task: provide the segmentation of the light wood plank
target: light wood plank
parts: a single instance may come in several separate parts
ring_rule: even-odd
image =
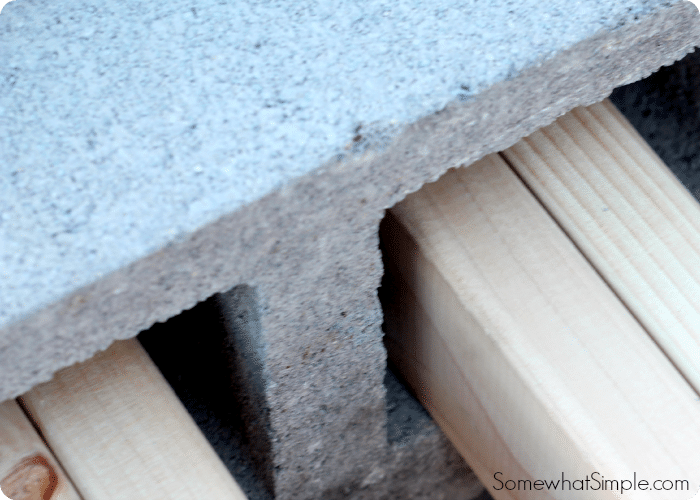
[[[13,500],[80,500],[80,497],[61,468],[15,400],[8,400],[0,405],[0,488],[5,495]]]
[[[395,302],[387,311],[388,351],[423,402],[496,499],[523,499],[616,498],[620,491],[498,491],[494,474],[502,472],[501,480],[553,480],[562,477],[583,480],[596,472],[610,480],[657,479],[688,480],[693,491],[664,491],[664,499],[689,499],[700,485],[700,404],[696,394],[612,292],[499,156],[493,155],[467,168],[455,169],[393,208],[383,227],[382,235],[394,284]],[[652,492],[624,491],[624,498],[654,498]]]
[[[700,206],[609,100],[586,108],[578,108],[502,153],[626,305],[696,389],[700,392]]]
[[[140,500],[245,499],[244,495],[152,361],[137,340],[116,342],[108,349],[86,362],[60,371],[51,382],[38,386],[23,397],[26,406],[81,493],[89,500]]]

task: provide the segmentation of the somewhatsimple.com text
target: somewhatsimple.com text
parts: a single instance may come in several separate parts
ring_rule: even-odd
[[[565,491],[619,491],[622,495],[626,491],[689,491],[690,487],[688,480],[682,480],[660,479],[652,480],[638,479],[636,471],[631,479],[607,479],[598,472],[594,472],[582,479],[569,480],[565,478],[565,474],[561,472],[561,478],[554,480],[506,479],[501,472],[497,472],[493,476],[496,484],[492,487],[496,490],[520,491],[543,490],[554,491],[558,490]]]

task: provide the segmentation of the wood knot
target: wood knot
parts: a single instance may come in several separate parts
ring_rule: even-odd
[[[24,459],[14,468],[10,474],[0,481],[0,487],[5,495],[12,500],[50,500],[58,485],[58,475],[52,466],[46,458],[40,455],[36,455]]]

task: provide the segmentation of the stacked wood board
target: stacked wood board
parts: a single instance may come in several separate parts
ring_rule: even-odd
[[[60,371],[51,382],[36,387],[20,399],[25,412],[13,401],[5,402],[0,409],[0,474],[6,474],[0,483],[3,492],[13,500],[91,500],[202,499],[243,500],[245,496],[137,340],[117,342],[87,362]],[[42,442],[33,425],[37,428],[46,443]]]
[[[496,499],[643,498],[688,499],[700,488],[700,373],[698,300],[700,296],[700,207],[612,105],[606,102],[570,113],[502,153],[491,155],[466,168],[454,169],[392,208],[382,226],[388,272],[387,343],[390,358]]]

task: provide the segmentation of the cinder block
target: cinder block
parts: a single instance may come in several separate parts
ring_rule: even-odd
[[[428,429],[404,448],[388,440],[386,424],[385,351],[382,342],[382,312],[376,293],[383,273],[377,231],[385,209],[448,169],[503,149],[576,106],[600,101],[618,86],[635,81],[681,58],[700,41],[700,14],[686,1],[579,2],[574,9],[565,1],[445,5],[442,9],[415,1],[360,8],[346,3],[308,7],[206,1],[194,7],[180,0],[161,4],[18,0],[5,6],[0,17],[0,175],[0,256],[0,401],[20,394],[68,364],[86,359],[118,338],[128,338],[220,292],[231,330],[237,331],[237,311],[252,315],[238,342],[252,342],[240,370],[249,375],[249,394],[266,405],[264,425],[271,450],[270,470],[277,498],[457,498],[475,493],[458,458],[439,432]]]

